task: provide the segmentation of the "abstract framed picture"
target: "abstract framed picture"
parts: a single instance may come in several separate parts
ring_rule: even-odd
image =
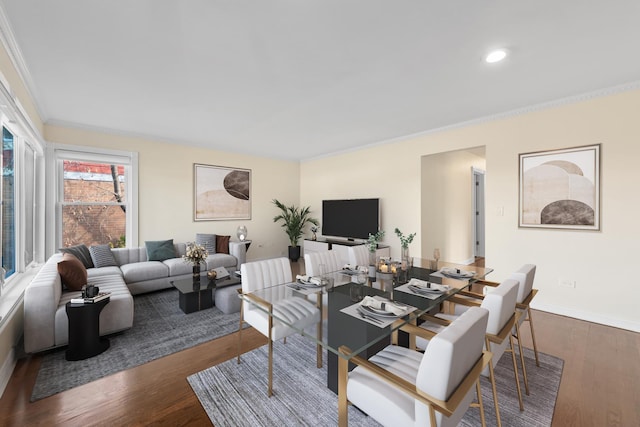
[[[227,220],[240,220],[251,219],[251,169],[246,169],[199,164],[194,164],[194,221]]]
[[[600,230],[600,144],[523,154],[519,154],[519,228],[539,228],[585,230]]]

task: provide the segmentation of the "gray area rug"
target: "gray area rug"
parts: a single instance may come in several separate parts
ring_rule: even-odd
[[[132,328],[123,332],[109,336],[110,348],[98,356],[85,360],[72,362],[65,360],[65,347],[46,353],[43,358],[31,397],[32,402],[120,371],[134,367],[236,331],[238,327],[239,313],[225,314],[215,307],[186,315],[180,309],[178,303],[178,292],[175,288],[134,296],[134,319]]]
[[[337,426],[337,396],[326,387],[326,357],[324,367],[320,369],[315,368],[315,347],[311,340],[297,336],[287,338],[287,345],[277,341],[274,346],[274,395],[270,398],[266,396],[267,382],[267,345],[243,355],[239,366],[234,359],[215,366],[188,377],[188,381],[215,427],[230,426]],[[496,368],[498,395],[502,424],[506,426],[550,426],[552,419],[563,366],[563,360],[540,353],[540,367],[536,367],[532,352],[525,350],[531,396],[525,396],[523,384],[524,413],[519,409],[510,355],[504,354]],[[483,378],[481,384],[487,425],[496,425],[496,420],[490,382]],[[349,426],[375,426],[380,425],[350,405],[349,410]],[[465,426],[480,426],[479,409],[470,407],[461,424]]]

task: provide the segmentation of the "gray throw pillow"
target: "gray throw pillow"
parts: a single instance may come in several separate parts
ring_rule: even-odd
[[[96,245],[89,248],[90,253],[93,263],[96,268],[111,266],[118,266],[112,253],[109,245],[105,244],[106,245]]]
[[[216,234],[205,234],[197,233],[195,243],[203,246],[207,250],[209,255],[216,254]]]
[[[158,241],[146,241],[145,244],[147,255],[148,261],[163,261],[167,259],[175,258],[177,257],[172,239],[168,240]]]
[[[84,243],[79,245],[68,247],[58,249],[62,253],[68,253],[73,255],[81,261],[85,268],[93,268],[94,266],[89,249]]]

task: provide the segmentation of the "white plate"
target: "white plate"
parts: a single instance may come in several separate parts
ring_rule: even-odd
[[[409,285],[410,289],[412,290],[417,289],[418,292],[430,293],[437,294],[445,292],[445,291],[439,289],[433,288],[428,288],[420,286],[414,285]]]
[[[460,270],[459,272],[453,269],[449,270],[444,270],[445,269],[441,270],[441,272],[444,276],[452,278],[472,278],[475,274],[475,272],[469,271]]]
[[[305,281],[301,279],[297,279],[297,283],[303,286],[304,287],[320,287],[321,285],[308,281]]]
[[[367,306],[362,306],[361,304],[361,308],[365,311],[374,316],[385,318],[395,318],[399,317],[399,316],[387,311],[379,309],[377,309]]]

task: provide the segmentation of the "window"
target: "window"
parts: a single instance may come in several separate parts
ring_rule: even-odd
[[[130,178],[136,175],[134,170],[137,165],[137,153],[116,154],[100,150],[77,148],[72,149],[65,148],[56,150],[56,155],[58,182],[58,247],[65,247],[83,244],[89,246],[101,244],[108,244],[114,247],[136,246],[137,242],[135,238],[137,226],[134,222],[138,215],[132,215],[136,205],[132,199],[133,190],[136,180]]]
[[[5,271],[6,277],[13,275],[16,269],[16,261],[15,256],[16,252],[15,217],[15,178],[14,155],[14,135],[7,128],[3,126],[2,131],[3,144],[2,157],[2,209],[1,213],[2,219],[2,267]]]
[[[1,204],[0,215],[2,226],[0,230],[0,244],[1,266],[7,281],[3,282],[0,277],[0,287],[4,288],[11,283],[18,273],[22,273],[35,260],[37,227],[36,220],[35,204],[37,192],[35,187],[37,173],[36,162],[39,154],[22,135],[22,128],[4,115],[0,113],[0,125],[2,129],[2,150],[1,154],[2,172],[2,179],[0,183]]]

